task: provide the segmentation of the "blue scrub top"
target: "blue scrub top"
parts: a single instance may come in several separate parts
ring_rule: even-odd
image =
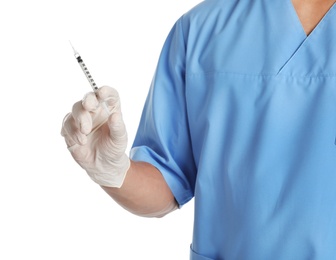
[[[257,0],[253,1],[223,0],[205,0],[180,18],[173,27],[165,42],[145,105],[137,134],[130,154],[133,160],[150,162],[160,170],[181,206],[194,197],[195,205],[194,231],[190,259],[243,260],[276,260],[336,259],[336,13],[336,6],[332,7],[311,34],[307,37],[290,0]]]

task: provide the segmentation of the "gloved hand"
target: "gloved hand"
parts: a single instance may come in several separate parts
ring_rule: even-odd
[[[95,93],[91,92],[86,95],[83,100],[74,104],[72,111],[64,118],[61,133],[64,137],[67,144],[68,148],[76,162],[84,169],[93,180],[100,185],[110,187],[121,187],[125,178],[128,169],[130,165],[130,161],[125,152],[127,145],[127,134],[124,122],[122,118],[119,95],[116,90],[110,87],[104,86]]]

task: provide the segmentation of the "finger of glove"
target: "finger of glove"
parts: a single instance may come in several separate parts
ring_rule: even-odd
[[[124,146],[128,145],[127,144],[127,134],[126,127],[122,118],[122,114],[119,112],[115,112],[109,117],[108,124],[110,132],[110,137],[114,144]]]
[[[71,117],[71,113],[68,113],[64,118],[62,122],[61,134],[64,138],[67,145],[69,147],[75,144],[75,142],[69,137],[67,129],[69,124],[70,124],[69,119]]]
[[[108,86],[104,86],[98,89],[100,90],[97,91],[97,95],[101,102],[105,102],[109,107],[111,111],[120,110],[120,101],[119,94],[116,89],[113,88]]]
[[[94,112],[98,107],[99,105],[99,102],[95,93],[93,92],[89,92],[83,97],[82,101],[82,105],[85,110]]]
[[[74,124],[72,127],[72,132],[75,133],[80,133],[86,135],[90,133],[92,129],[92,118],[90,112],[84,108],[83,103],[83,102],[86,103],[82,100],[77,102],[73,105],[72,112],[72,117],[74,120]]]
[[[75,121],[71,113],[70,113],[64,118],[61,133],[64,138],[66,143],[68,147],[70,147],[76,144],[82,145],[86,144],[87,140],[87,136],[85,134],[81,133],[77,126]]]

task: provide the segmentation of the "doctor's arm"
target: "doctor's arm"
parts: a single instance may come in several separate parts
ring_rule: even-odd
[[[145,217],[161,217],[173,211],[178,207],[174,197],[160,172],[155,167],[148,163],[131,161],[130,167],[126,175],[123,185],[119,188],[101,186],[117,203],[130,212],[137,215]]]
[[[72,156],[79,165],[86,171],[93,181],[100,185],[117,203],[130,212],[137,215],[147,217],[161,217],[176,209],[177,204],[173,195],[159,170],[152,165],[144,162],[139,162],[131,161],[125,153],[127,145],[127,134],[125,125],[122,118],[119,95],[115,89],[108,87],[101,87],[96,94],[92,92],[88,94],[80,101],[74,104],[72,112],[67,115],[63,122],[61,134],[62,134]],[[106,112],[107,108],[110,111],[108,117]],[[101,105],[105,102],[105,106]]]

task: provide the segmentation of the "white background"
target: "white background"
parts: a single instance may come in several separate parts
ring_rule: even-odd
[[[141,112],[163,43],[175,20],[201,0],[172,0],[168,1],[152,0],[105,1],[101,0],[89,1],[81,0],[71,1],[13,0],[0,2],[0,107],[1,111],[0,144],[0,259],[31,259],[56,260],[93,259],[97,260],[114,259],[178,260],[188,259],[192,235],[193,201],[162,219],[148,219],[135,216],[119,207],[99,186],[92,182],[86,174],[72,159],[60,134],[62,119],[70,111],[72,104],[83,97],[91,88],[74,58],[69,39],[81,55],[98,85],[109,85],[118,89],[130,141],[128,151],[135,135]]]

